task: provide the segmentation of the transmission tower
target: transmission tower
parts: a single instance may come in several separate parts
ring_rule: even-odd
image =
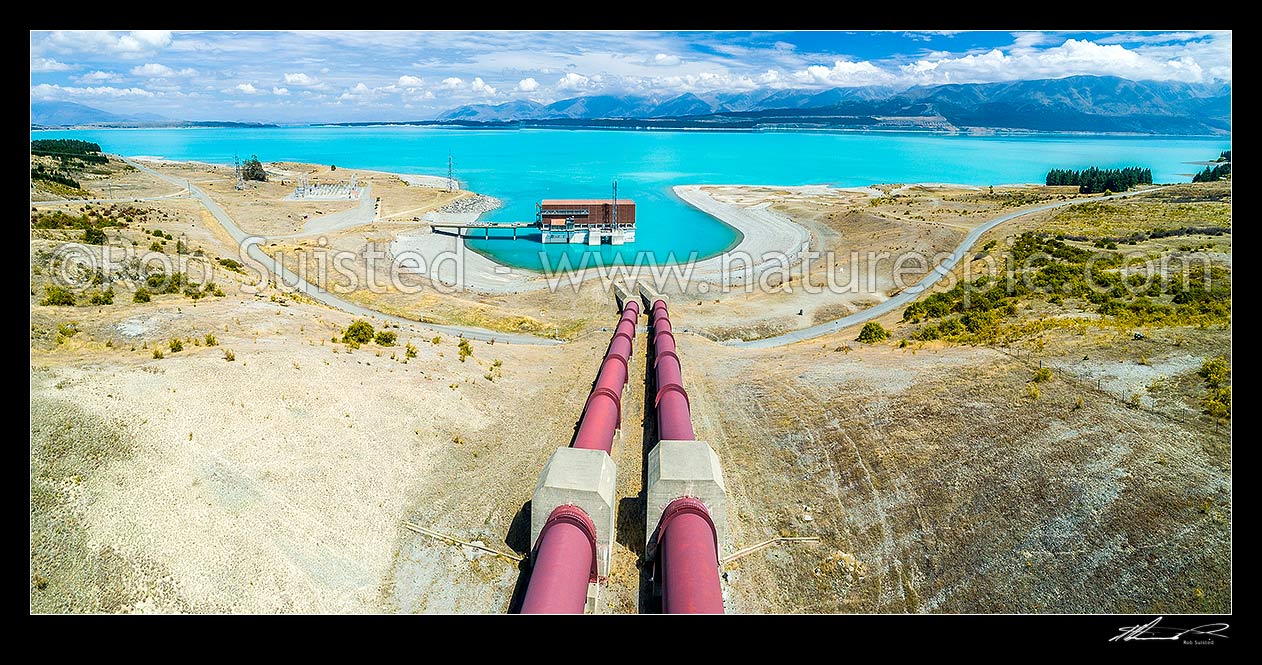
[[[449,154],[448,162],[447,191],[452,192],[456,190],[454,175],[454,168],[452,156]]]
[[[243,175],[241,163],[239,159],[239,155],[234,154],[235,190],[245,190],[245,183]]]

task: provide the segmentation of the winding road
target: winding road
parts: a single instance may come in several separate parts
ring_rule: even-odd
[[[775,336],[754,340],[726,340],[722,344],[742,348],[772,348],[812,339],[878,318],[913,301],[952,270],[982,235],[1003,223],[1028,215],[1083,203],[1148,194],[1164,188],[1158,187],[1106,196],[1059,202],[1016,211],[991,219],[970,231],[951,254],[918,282],[889,299],[858,312],[835,320]],[[566,342],[524,334],[503,333],[481,328],[424,323],[380,312],[349,302],[305,281],[261,250],[256,243],[244,244],[247,238],[261,238],[244,232],[223,209],[199,188],[189,183],[190,193],[204,205],[239,245],[245,245],[250,256],[273,269],[286,283],[321,303],[360,316],[374,317],[415,328],[419,325],[439,332],[480,341],[533,345],[558,345]],[[185,184],[178,179],[124,158],[127,163],[145,172],[178,185]]]
[[[1164,188],[1157,188],[1127,192],[1107,196],[1048,204],[1025,210],[1016,211],[990,220],[970,231],[953,253],[914,285],[905,289],[893,297],[856,313],[831,321],[771,337],[754,340],[729,340],[722,343],[726,345],[744,348],[771,348],[811,339],[838,331],[842,329],[875,319],[913,301],[923,292],[931,287],[955,267],[981,235],[1001,224],[1023,216],[1077,204],[1147,194]]]

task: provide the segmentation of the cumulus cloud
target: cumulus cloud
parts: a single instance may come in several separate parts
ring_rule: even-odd
[[[497,91],[495,87],[485,83],[481,77],[475,77],[470,86],[473,91],[488,96],[494,96]]]
[[[115,47],[119,50],[125,52],[147,52],[168,46],[172,39],[170,31],[146,31],[133,31],[119,37]]]
[[[130,71],[131,75],[153,78],[187,77],[196,75],[196,70],[189,68],[185,68],[177,71],[165,65],[157,63],[148,63],[134,67]]]
[[[1056,78],[1075,75],[1111,75],[1137,80],[1168,80],[1195,82],[1206,80],[1206,72],[1195,60],[1187,56],[1163,57],[1151,55],[1116,44],[1100,44],[1089,40],[1069,39],[1060,45],[1047,48],[1013,48],[1008,54],[997,48],[984,53],[923,59],[903,66],[900,72],[907,83],[968,83],[1025,79]]]
[[[307,87],[311,87],[319,84],[319,80],[305,73],[300,72],[298,73],[285,73],[283,77],[285,84]]]
[[[457,77],[449,77],[442,80],[442,85],[447,88],[455,89],[456,88],[460,88],[464,83],[462,79]]]
[[[73,66],[50,58],[32,58],[30,63],[31,67],[30,71],[33,73],[42,73],[64,71],[70,70],[74,68]]]
[[[555,86],[558,91],[581,91],[590,89],[594,87],[592,78],[573,72],[569,72],[558,80]]]
[[[347,89],[338,97],[338,101],[349,101],[362,102],[378,94],[382,91],[390,92],[399,89],[392,85],[381,88],[371,88],[361,81],[354,86]]]
[[[813,65],[793,73],[792,78],[798,83],[815,86],[852,87],[890,83],[894,77],[891,73],[878,67],[870,61],[860,61],[836,60],[831,67],[820,65]]]
[[[407,75],[403,75],[398,78],[397,85],[407,88],[413,88],[421,86],[423,83],[423,79],[418,77]]]
[[[660,66],[675,66],[680,64],[681,60],[678,56],[665,54],[666,53],[657,53],[652,59],[652,64]]]
[[[127,88],[122,88],[107,86],[84,87],[66,86],[45,83],[31,87],[31,98],[42,99],[52,99],[68,97],[110,97],[114,98],[135,97],[154,97],[153,93],[147,90],[135,87]]]
[[[172,35],[170,31],[141,30],[128,32],[108,31],[55,31],[48,36],[48,44],[59,51],[70,52],[102,52],[128,58],[149,55],[169,46],[172,42]]]
[[[113,72],[108,72],[99,70],[95,70],[86,74],[76,77],[77,81],[83,83],[90,83],[113,82],[121,80],[121,76]]]
[[[272,87],[272,94],[279,96],[286,96],[290,94],[289,89],[282,87]]]
[[[539,84],[537,80],[531,77],[520,79],[516,87],[517,90],[523,92],[533,92],[539,88]]]
[[[235,90],[245,94],[256,94],[260,91],[250,83],[244,83],[235,86]]]

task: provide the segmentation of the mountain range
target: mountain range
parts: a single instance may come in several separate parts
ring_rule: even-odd
[[[272,126],[258,123],[174,120],[154,113],[118,114],[78,103],[59,101],[36,101],[31,103],[31,129],[77,127],[249,127]]]
[[[597,95],[576,97],[545,104],[529,100],[462,106],[439,114],[436,119],[386,123],[370,122],[330,123],[340,125],[402,124],[467,126],[484,128],[543,127],[590,127],[636,129],[705,129],[728,130],[788,129],[877,129],[947,131],[987,131],[994,130],[1195,135],[1225,135],[1231,132],[1231,84],[1191,84],[1176,82],[1134,81],[1117,77],[1075,76],[1066,78],[995,83],[923,86],[900,90],[887,87],[856,87],[821,90],[770,90],[705,94],[686,93],[674,96]],[[217,122],[173,120],[149,113],[122,115],[72,102],[38,101],[31,104],[31,128],[90,127],[268,127],[263,123]]]
[[[1076,76],[1066,78],[979,84],[953,84],[915,87],[900,91],[882,87],[835,88],[828,90],[784,90],[700,95],[687,93],[672,97],[596,95],[566,99],[548,104],[527,101],[461,106],[438,115],[439,123],[517,123],[570,126],[576,121],[596,121],[598,126],[687,126],[742,129],[765,127],[828,128],[833,127],[920,128],[946,130],[979,128],[1020,130],[1184,134],[1229,134],[1231,129],[1231,88],[1229,84],[1189,84],[1177,82],[1134,81],[1116,77]],[[640,124],[615,121],[646,120]]]

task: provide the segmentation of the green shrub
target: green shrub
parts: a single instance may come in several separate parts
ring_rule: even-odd
[[[1207,413],[1213,417],[1218,418],[1226,418],[1230,417],[1231,409],[1231,386],[1225,386],[1210,389],[1202,399],[1202,405]]]
[[[417,350],[415,346],[410,342],[408,342],[405,347],[405,359],[409,359],[417,357]]]
[[[84,230],[83,243],[90,244],[103,245],[107,240],[106,233],[101,229],[93,227],[89,227]]]
[[[243,272],[243,267],[241,263],[235,260],[228,258],[219,258],[218,263],[232,271]]]
[[[885,340],[889,337],[889,332],[881,326],[878,322],[871,321],[865,324],[856,340],[862,343],[873,343]]]
[[[441,342],[441,338],[440,336],[436,336],[430,340],[432,345],[437,345]]]
[[[58,324],[58,333],[67,338],[72,337],[79,332],[76,324],[72,322],[68,324]]]
[[[169,276],[159,270],[146,275],[146,284],[153,292],[158,293],[174,294],[179,293],[188,282],[187,277],[184,273],[177,272]]]
[[[1033,380],[1036,383],[1043,383],[1051,380],[1052,376],[1052,371],[1046,367],[1041,367],[1035,372]]]
[[[151,301],[151,293],[144,287],[139,287],[133,295],[133,302],[138,303],[146,303]]]
[[[39,303],[42,305],[65,306],[73,306],[75,303],[75,295],[69,289],[56,285],[49,285],[45,287],[46,297]]]
[[[206,346],[211,347],[218,345],[218,341],[213,333],[207,333],[205,336],[205,342]]]
[[[164,249],[161,243],[157,241],[153,241],[150,246],[150,251],[159,252],[163,252]]]
[[[376,333],[375,338],[376,343],[381,346],[393,346],[397,338],[396,332],[383,330]]]
[[[1225,356],[1216,356],[1205,361],[1199,371],[1199,374],[1211,388],[1216,388],[1225,384],[1230,372],[1230,368]]]
[[[113,305],[114,293],[111,287],[106,289],[93,294],[90,298],[90,303],[93,305]]]
[[[372,341],[374,337],[374,328],[369,322],[363,319],[359,319],[352,323],[346,330],[343,335],[342,340],[345,343],[362,344],[367,343]]]
[[[472,349],[467,339],[462,338],[459,343],[459,359],[461,362],[465,362],[467,358],[473,354]]]
[[[169,341],[168,345],[171,352],[175,353],[179,352],[183,350],[183,344],[181,340],[177,338],[174,338]]]
[[[235,361],[235,355],[233,351],[224,348],[223,357],[226,361],[231,362]]]
[[[155,359],[162,359],[164,356],[163,352],[155,346],[152,353],[152,357]]]

